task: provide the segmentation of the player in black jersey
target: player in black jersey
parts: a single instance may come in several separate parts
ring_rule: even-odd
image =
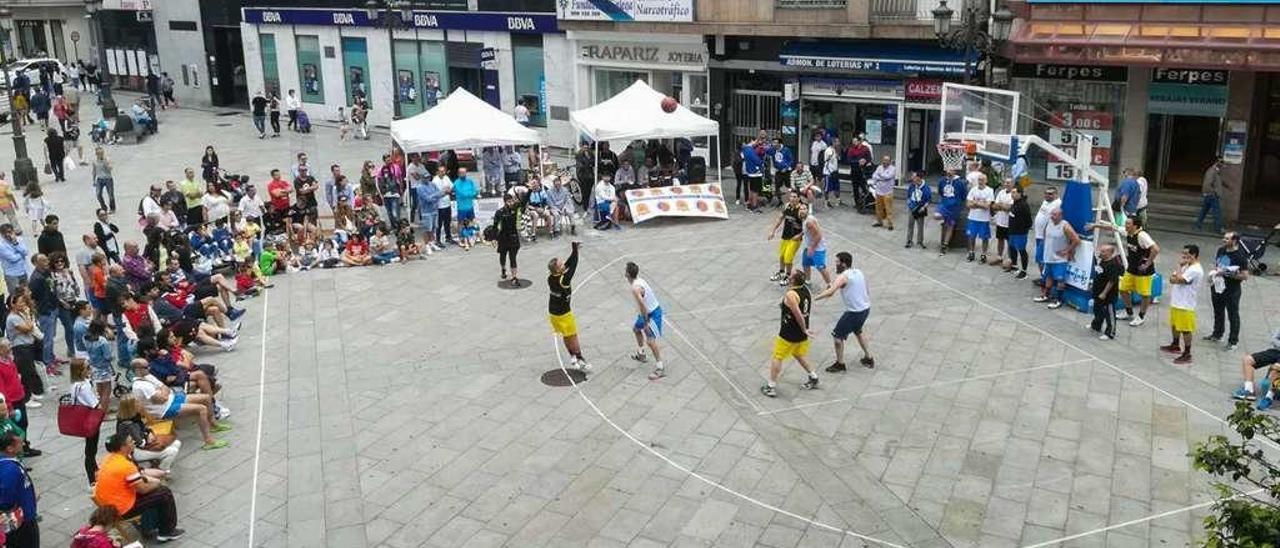
[[[552,258],[548,264],[549,274],[547,279],[549,290],[549,304],[548,309],[549,321],[554,331],[562,337],[565,348],[572,358],[572,364],[581,371],[589,371],[591,367],[582,356],[575,319],[571,309],[572,279],[576,271],[580,242],[575,241],[571,243],[572,251],[567,260],[562,261],[558,258]]]
[[[794,270],[789,278],[790,286],[780,304],[781,311],[779,332],[774,345],[768,383],[761,387],[761,392],[768,397],[777,397],[776,385],[781,372],[782,361],[788,357],[793,357],[808,374],[806,382],[802,384],[802,389],[817,389],[819,381],[814,368],[809,362],[807,356],[809,345],[809,321],[812,298],[806,283],[807,279],[803,271]]]
[[[799,210],[802,203],[797,193],[793,189],[788,191],[788,199],[779,217],[770,230],[768,239],[772,240],[780,227],[783,230],[779,247],[779,270],[769,279],[784,286],[788,284],[794,258],[801,245],[803,222],[799,216]]]

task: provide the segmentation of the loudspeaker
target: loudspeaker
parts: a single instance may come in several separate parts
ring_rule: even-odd
[[[706,182],[707,172],[706,159],[700,156],[695,156],[690,158],[687,169],[688,181],[689,184],[700,184]]]

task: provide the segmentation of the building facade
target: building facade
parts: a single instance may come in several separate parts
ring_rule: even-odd
[[[1021,18],[1005,52],[1015,63],[1010,72],[1010,86],[1032,98],[1040,112],[1024,111],[1024,119],[1039,118],[1033,130],[1068,145],[1073,136],[1057,128],[1080,130],[1095,140],[1094,168],[1108,170],[1114,179],[1120,168],[1141,169],[1156,191],[1176,200],[1177,195],[1198,196],[1204,172],[1220,155],[1227,188],[1222,203],[1228,221],[1256,217],[1270,218],[1280,201],[1280,120],[1280,37],[1274,30],[1280,19],[1280,5],[1207,2],[1194,3],[1136,2],[1122,4],[1082,1],[1029,0],[1012,6]],[[1071,175],[1052,162],[1032,162],[1033,176],[1055,179]]]
[[[394,116],[409,117],[431,108],[455,89],[462,88],[506,112],[513,112],[518,102],[530,109],[530,125],[543,133],[549,144],[570,144],[574,138],[567,118],[573,104],[574,55],[548,4],[547,11],[509,11],[523,7],[512,2],[479,2],[479,8],[503,8],[491,10],[468,10],[467,2],[443,2],[435,9],[413,11],[407,22],[389,28],[383,19],[370,19],[363,9],[315,7],[248,7],[243,10],[242,35],[248,90],[276,91],[282,96],[294,89],[313,118],[335,119],[339,108],[351,105],[358,93],[370,100],[372,124],[386,126]]]
[[[86,19],[85,3],[81,0],[26,0],[11,4],[14,26],[12,39],[6,54],[16,58],[54,57],[68,64],[79,59],[90,60],[97,50]]]

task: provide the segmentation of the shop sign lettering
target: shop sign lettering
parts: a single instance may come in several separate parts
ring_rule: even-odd
[[[263,23],[282,23],[283,21],[280,13],[275,11],[263,11],[262,14],[262,19]]]
[[[335,12],[333,15],[333,21],[335,25],[355,25],[355,18],[351,13],[341,12]]]
[[[1198,69],[1180,69],[1158,68],[1153,71],[1152,82],[1203,85],[1228,85],[1228,71],[1222,70]]]
[[[632,44],[586,43],[580,46],[580,59],[590,61],[624,62],[675,65],[682,65],[705,66],[706,56],[704,49],[676,49],[669,47]]]

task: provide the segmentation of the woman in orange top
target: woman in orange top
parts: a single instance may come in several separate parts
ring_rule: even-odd
[[[95,317],[100,317],[103,313],[106,302],[106,297],[107,263],[106,256],[100,252],[96,252],[92,257],[89,268],[90,286],[89,300],[95,311]]]

